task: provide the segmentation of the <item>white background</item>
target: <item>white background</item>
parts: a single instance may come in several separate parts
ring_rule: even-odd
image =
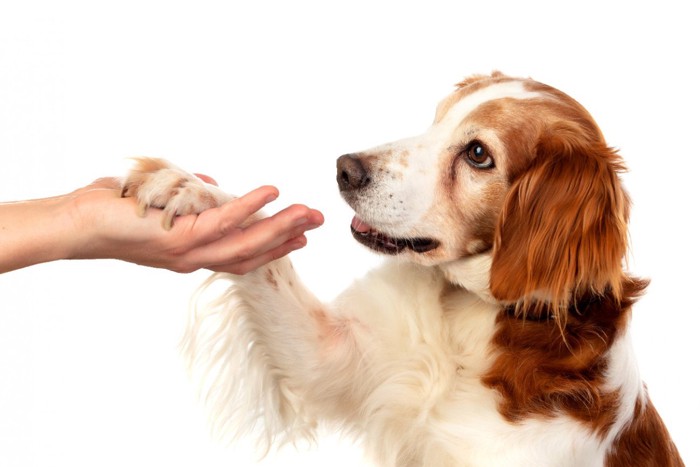
[[[130,155],[164,156],[189,169],[214,176],[225,189],[240,194],[262,184],[276,184],[283,193],[273,210],[298,201],[323,210],[327,225],[311,234],[308,248],[292,255],[307,284],[327,300],[378,260],[347,235],[351,215],[335,188],[335,159],[339,155],[421,132],[430,124],[436,103],[465,75],[499,69],[509,74],[530,76],[566,91],[590,109],[613,146],[619,147],[631,170],[625,179],[635,204],[631,227],[633,244],[632,271],[654,281],[636,310],[634,327],[639,360],[651,394],[689,466],[700,466],[698,442],[697,341],[700,310],[697,299],[698,121],[699,96],[697,15],[683,2],[627,2],[628,7],[564,2],[376,2],[188,2],[117,1],[113,2],[1,2],[0,12],[0,200],[9,201],[66,193],[100,176],[124,174]],[[207,274],[182,275],[113,261],[61,262],[32,267],[0,276],[0,466],[188,465],[205,466],[254,465],[251,439],[228,448],[212,441],[177,349],[191,293]],[[318,448],[285,451],[260,465],[360,466],[361,454],[344,442],[323,438]]]

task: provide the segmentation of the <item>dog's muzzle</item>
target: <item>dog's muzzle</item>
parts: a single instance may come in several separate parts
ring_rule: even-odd
[[[417,253],[424,253],[435,249],[439,246],[439,242],[430,238],[403,238],[391,237],[376,230],[356,216],[351,223],[351,231],[355,239],[362,244],[374,250],[385,254],[396,255],[407,249]],[[344,198],[354,209],[356,200],[356,193],[369,185],[372,181],[368,170],[360,156],[356,154],[346,154],[337,159],[337,181],[339,189]]]

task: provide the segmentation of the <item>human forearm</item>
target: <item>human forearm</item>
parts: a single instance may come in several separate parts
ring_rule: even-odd
[[[67,199],[63,197],[50,198],[12,203],[0,203],[0,273],[36,264],[55,260],[67,257],[72,246],[72,231],[71,220],[66,209]]]

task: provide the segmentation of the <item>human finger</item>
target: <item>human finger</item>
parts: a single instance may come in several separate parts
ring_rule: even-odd
[[[322,224],[323,220],[321,213],[301,205],[294,205],[280,212],[271,217],[262,219],[252,224],[218,240],[191,250],[186,260],[191,263],[196,263],[211,269],[216,266],[224,264],[244,263],[249,260],[274,250],[290,240],[301,236],[307,231],[316,228]]]
[[[188,248],[193,248],[213,242],[235,231],[251,216],[258,211],[268,203],[275,200],[279,194],[278,190],[271,186],[262,186],[240,197],[227,202],[220,206],[206,210],[197,215],[178,216],[174,220],[172,232],[186,243]]]
[[[293,205],[286,208],[270,217],[260,219],[241,229],[233,236],[226,238],[229,244],[230,251],[235,252],[242,259],[254,257],[279,246],[289,240],[318,227],[323,224],[323,216],[320,212],[303,205]]]
[[[242,275],[252,271],[272,261],[276,260],[285,256],[293,251],[297,250],[306,246],[307,240],[304,235],[300,235],[289,240],[278,246],[259,255],[246,260],[210,267],[209,269],[215,272],[225,272],[238,275]]]
[[[216,186],[218,186],[218,184],[215,179],[209,176],[204,174],[194,173],[195,177],[196,176],[206,183]]]
[[[261,210],[265,205],[277,199],[279,192],[274,186],[262,186],[238,198],[236,198],[214,209],[206,211],[200,214],[202,222],[210,222],[209,216],[216,216],[216,225],[213,231],[203,233],[220,237],[224,236],[240,228],[241,225],[254,214]]]

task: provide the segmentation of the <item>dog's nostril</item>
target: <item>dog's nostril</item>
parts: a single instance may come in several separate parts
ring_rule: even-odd
[[[348,154],[340,157],[337,161],[337,182],[341,191],[357,190],[369,184],[370,178],[359,156],[355,154]]]

